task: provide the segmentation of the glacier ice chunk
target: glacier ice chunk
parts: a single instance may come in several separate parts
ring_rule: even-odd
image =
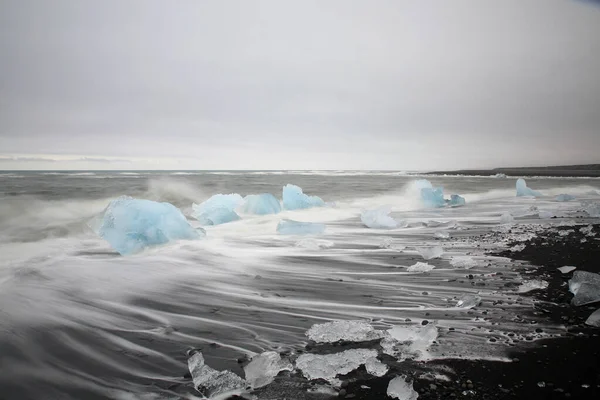
[[[600,218],[600,203],[588,203],[586,204],[585,205],[584,210],[590,217],[595,218]]]
[[[569,291],[575,295],[577,294],[582,284],[587,283],[587,284],[600,285],[600,274],[579,270],[581,271],[575,271],[572,276],[568,283],[569,287]]]
[[[600,309],[598,309],[589,316],[585,322],[585,324],[596,327],[600,327]]]
[[[430,208],[437,208],[442,207],[446,205],[446,201],[444,199],[443,190],[441,187],[435,188],[426,188],[421,188],[421,200],[424,206]]]
[[[510,213],[506,212],[505,212],[501,215],[500,219],[500,223],[503,224],[509,224],[513,222],[514,222],[514,218]]]
[[[201,229],[193,228],[179,209],[169,203],[162,203],[141,199],[137,199],[127,196],[122,196],[110,202],[104,211],[90,222],[89,226],[114,249],[122,255],[134,254],[148,247],[164,244],[176,240],[194,240],[203,237],[206,233]]]
[[[379,246],[380,248],[385,249],[389,249],[399,251],[405,250],[406,246],[397,244],[395,243],[393,238],[387,237],[388,238],[384,238],[382,242]]]
[[[457,268],[470,269],[477,266],[478,264],[476,260],[469,256],[455,256],[450,260],[450,264],[454,267]]]
[[[296,367],[301,370],[305,378],[310,380],[323,379],[331,382],[335,381],[336,376],[347,374],[355,370],[372,358],[377,357],[377,351],[370,349],[352,349],[337,353],[324,355],[320,355],[307,353],[301,355],[296,361]]]
[[[365,321],[355,320],[337,320],[325,323],[313,325],[306,333],[309,339],[318,343],[331,343],[339,341],[356,342],[362,342],[380,339],[386,335],[386,331],[374,329],[372,325]]]
[[[419,396],[417,392],[413,389],[413,384],[408,382],[407,381],[405,376],[398,376],[389,381],[387,391],[387,395],[392,398],[400,400],[417,400]]]
[[[325,205],[325,203],[320,197],[316,196],[309,196],[303,193],[302,189],[296,185],[288,184],[283,187],[282,195],[283,201],[283,205],[284,209],[289,210],[305,209],[315,207],[320,207]]]
[[[576,269],[576,267],[572,266],[565,266],[557,268],[561,273],[565,274],[570,272]]]
[[[593,273],[586,271],[575,271],[572,277],[569,281],[569,290],[575,295],[572,301],[573,305],[579,306],[600,301],[600,274]]]
[[[319,250],[333,247],[334,243],[330,241],[326,240],[322,240],[311,238],[307,238],[301,240],[296,243],[296,247],[300,247],[312,250]]]
[[[517,288],[518,292],[523,293],[528,292],[533,290],[546,289],[549,285],[547,281],[541,280],[528,280],[526,281],[525,281]]]
[[[452,194],[450,200],[448,201],[448,205],[452,207],[462,206],[466,205],[466,201],[464,197],[461,196],[456,194]]]
[[[404,325],[398,325],[387,331],[389,336],[383,338],[380,343],[384,353],[396,357],[400,360],[408,358],[418,359],[417,360],[426,358],[428,354],[427,349],[437,340],[438,334],[438,329],[434,324],[429,324],[424,326]]]
[[[525,179],[519,178],[516,183],[517,197],[527,196],[538,197],[542,196],[543,195],[539,192],[531,189],[527,186]]]
[[[389,368],[388,366],[380,361],[376,357],[372,357],[367,359],[365,363],[365,368],[368,373],[377,377],[382,377],[388,372]]]
[[[417,247],[416,249],[419,254],[425,259],[427,260],[441,257],[443,255],[444,251],[442,247],[440,246],[434,246],[432,247]]]
[[[277,228],[277,233],[284,235],[297,235],[316,234],[320,234],[324,233],[325,229],[325,225],[320,223],[302,222],[286,219],[279,221]]]
[[[479,296],[470,294],[465,294],[460,297],[456,304],[456,307],[465,308],[472,308],[476,306],[480,303],[482,299]]]
[[[507,175],[502,173],[498,173],[494,175],[491,177],[498,178],[507,178]]]
[[[450,236],[451,235],[447,232],[442,231],[438,231],[434,233],[434,237],[441,239],[448,239]]]
[[[398,222],[393,218],[389,215],[391,211],[391,207],[384,206],[373,210],[366,210],[362,211],[361,216],[361,222],[369,228],[378,229],[393,229],[398,227]]]
[[[200,224],[204,226],[209,225],[217,225],[238,220],[240,219],[239,215],[234,210],[243,202],[243,198],[238,194],[216,194],[200,204],[193,204],[192,207],[193,210],[191,215],[200,222]]]
[[[267,351],[253,357],[250,363],[245,366],[244,368],[246,380],[253,389],[259,388],[270,384],[279,373],[284,370],[289,371],[293,371],[293,365],[287,361],[281,359],[280,355],[276,352],[272,351]]]
[[[244,213],[260,215],[276,214],[281,211],[281,205],[279,201],[276,197],[269,193],[262,193],[264,194],[252,195],[247,195],[244,199],[242,207],[242,210]]]
[[[407,270],[409,272],[426,272],[430,271],[436,267],[434,266],[426,263],[420,262],[418,262],[413,265],[408,267]]]
[[[556,201],[561,202],[566,202],[577,199],[573,196],[568,194],[560,194],[555,197],[555,199]]]
[[[206,365],[202,353],[196,351],[188,360],[188,368],[192,377],[195,388],[206,397],[211,397],[242,390],[246,388],[246,381],[232,372],[228,371],[218,371]]]

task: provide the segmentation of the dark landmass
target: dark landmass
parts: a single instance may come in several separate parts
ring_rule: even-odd
[[[503,174],[511,176],[533,176],[586,177],[600,177],[600,164],[590,164],[586,165],[557,166],[537,167],[524,167],[508,168],[461,170],[451,171],[435,171],[426,173],[429,175],[440,175],[444,174],[451,175],[487,175],[492,176],[498,174]]]

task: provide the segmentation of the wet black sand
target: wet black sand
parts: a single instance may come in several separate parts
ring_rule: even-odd
[[[532,279],[543,279],[550,283],[547,289],[531,291],[520,296],[531,296],[538,300],[534,312],[566,327],[560,338],[540,340],[531,345],[517,348],[510,354],[511,362],[472,360],[440,360],[429,362],[397,361],[391,357],[384,356],[383,361],[390,366],[390,370],[383,378],[373,378],[362,367],[342,378],[343,386],[337,397],[365,400],[388,399],[386,392],[389,381],[396,375],[405,375],[413,380],[414,387],[419,393],[419,399],[573,399],[600,399],[600,329],[586,326],[583,322],[600,304],[577,307],[570,305],[571,297],[566,284],[572,273],[563,274],[555,268],[567,265],[575,266],[580,270],[600,272],[600,241],[586,236],[578,230],[587,224],[574,227],[565,226],[543,232],[533,239],[513,244],[526,244],[521,252],[503,251],[495,255],[526,262],[516,262],[514,266]],[[273,384],[254,393],[261,399],[284,398],[286,385],[292,389],[303,379],[297,373],[291,375],[287,373],[280,375]],[[308,345],[306,349],[314,353],[330,353],[357,347],[377,348],[377,343],[350,344],[346,343],[322,345]],[[439,372],[451,378],[450,381],[432,379],[427,373]],[[307,393],[303,399],[324,399],[333,397]],[[569,236],[563,237],[557,233],[564,230],[575,230]],[[594,233],[600,238],[600,225],[593,225]],[[524,324],[529,323],[527,315],[518,315]]]

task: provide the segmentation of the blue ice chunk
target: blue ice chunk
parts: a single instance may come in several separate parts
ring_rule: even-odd
[[[539,197],[543,195],[540,192],[533,190],[527,187],[525,180],[521,178],[519,178],[516,183],[517,197],[528,196]]]
[[[277,226],[277,233],[284,235],[294,235],[317,234],[322,234],[325,230],[325,225],[320,223],[302,222],[295,221],[293,220],[285,219],[281,220]]]
[[[283,187],[283,205],[284,209],[288,210],[305,209],[315,207],[320,207],[325,205],[325,203],[320,197],[316,196],[309,196],[303,193],[302,189],[299,187],[291,184],[287,184],[287,185]]]
[[[575,196],[574,196],[567,194],[560,194],[555,197],[555,200],[559,202],[565,202],[570,201],[575,199]]]
[[[373,210],[366,210],[361,213],[361,222],[369,228],[376,229],[393,229],[398,227],[398,222],[393,218],[389,215],[391,211],[391,207],[384,206]]]
[[[243,201],[243,197],[238,194],[216,194],[211,197],[199,205],[193,204],[192,207],[193,211],[192,216],[199,221],[201,225],[217,225],[241,219],[235,210]]]
[[[194,229],[179,209],[169,203],[161,203],[149,200],[135,199],[128,196],[123,196],[111,201],[103,213],[90,223],[90,227],[102,238],[106,240],[114,249],[122,255],[127,255],[139,252],[145,248],[166,243],[173,240],[193,240],[202,238],[206,233],[200,228]]]
[[[421,198],[422,202],[426,207],[433,208],[442,207],[446,205],[443,195],[443,190],[441,187],[435,188],[431,188],[425,187],[421,189]]]
[[[263,194],[255,195],[249,195],[244,198],[244,204],[242,209],[246,213],[261,215],[274,214],[281,212],[281,205],[278,199],[274,195],[267,193]]]
[[[462,206],[466,205],[466,201],[464,197],[460,196],[461,195],[452,194],[450,200],[448,201],[448,205],[452,207]]]
[[[414,186],[419,190],[423,189],[424,188],[433,188],[431,182],[425,179],[419,179],[421,180],[417,180],[414,182]]]

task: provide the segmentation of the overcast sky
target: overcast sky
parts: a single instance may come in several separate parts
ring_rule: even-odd
[[[117,0],[0,0],[0,169],[381,169],[418,170],[584,163],[600,163],[600,7],[592,2],[572,0],[389,0],[311,0],[285,1],[217,0],[137,1]]]

